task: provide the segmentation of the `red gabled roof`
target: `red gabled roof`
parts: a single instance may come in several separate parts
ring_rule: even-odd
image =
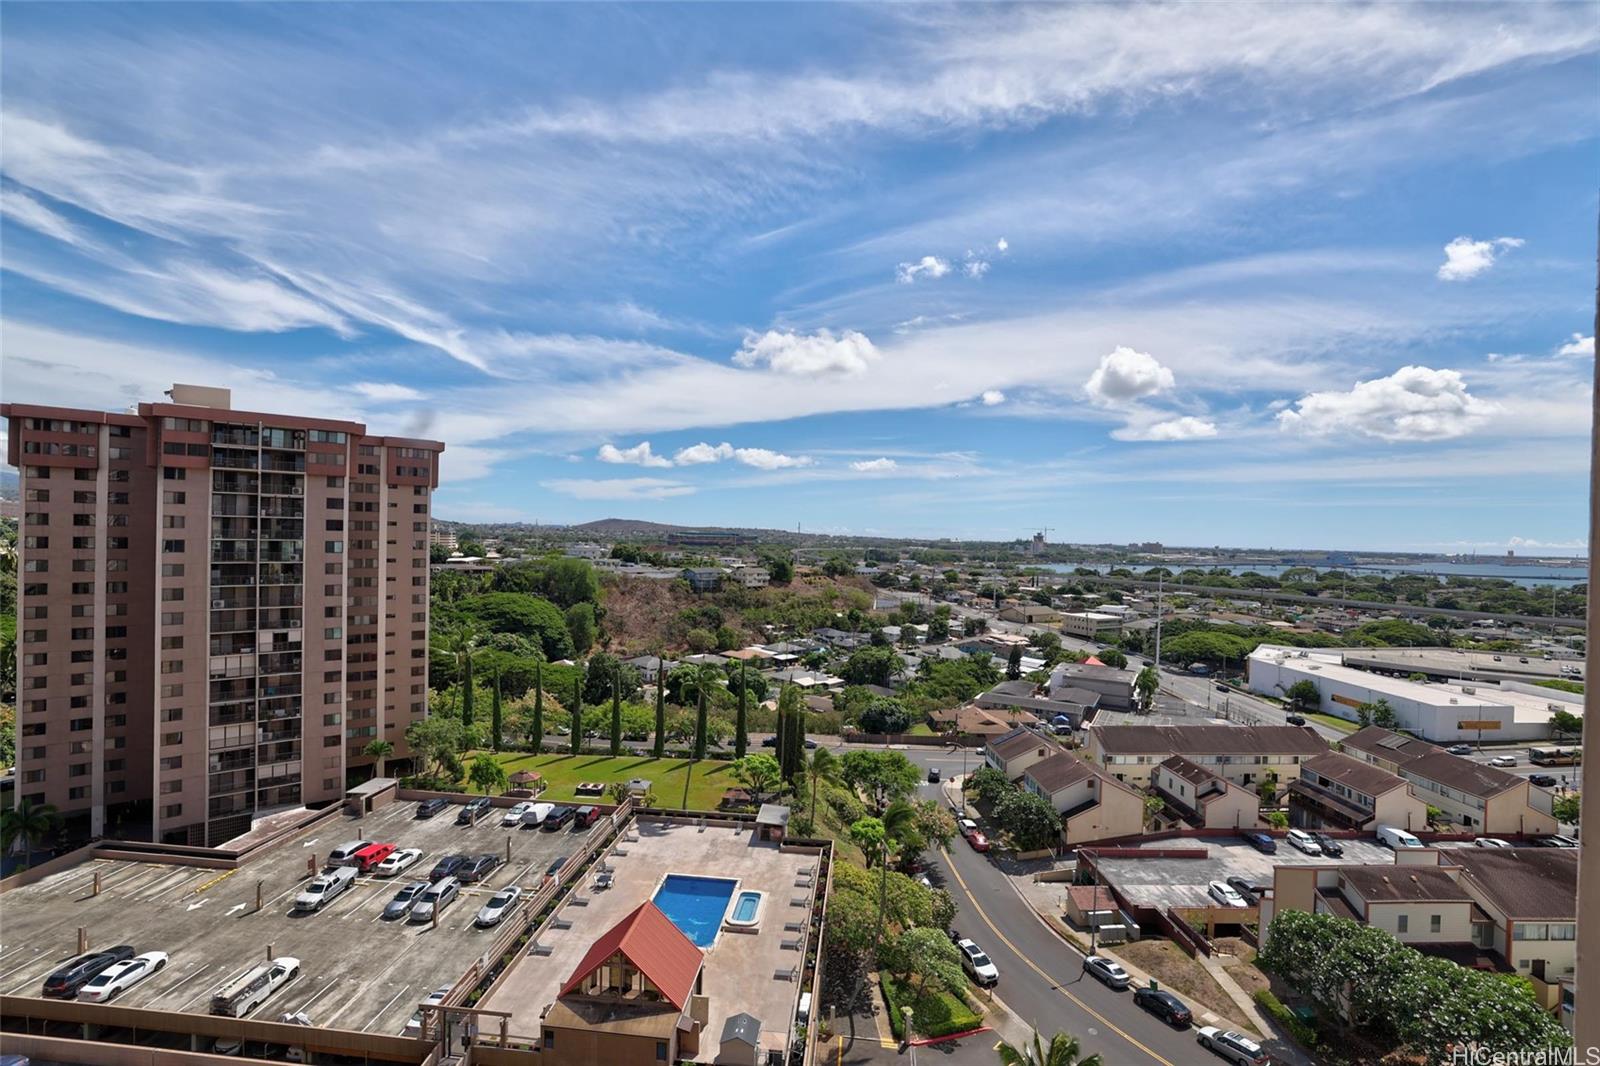
[[[1106,664],[1095,656],[1090,655],[1083,661],[1083,665],[1100,666],[1105,666]]]
[[[703,961],[703,953],[652,901],[646,900],[592,945],[559,992],[561,996],[568,995],[603,963],[619,952],[645,975],[675,1007],[681,1010],[687,1003]]]

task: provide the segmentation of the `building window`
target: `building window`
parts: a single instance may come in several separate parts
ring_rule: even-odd
[[[555,1034],[553,1030],[546,1029],[543,1033],[543,1045],[544,1049],[549,1050],[555,1048]]]
[[[1408,932],[1408,928],[1409,920],[1408,916],[1404,914],[1397,915],[1397,933],[1404,934]]]
[[[661,1062],[666,1062],[668,1057],[669,1044],[665,1041],[656,1041],[656,1061]]]
[[[1430,922],[1430,933],[1437,934],[1441,932],[1442,926],[1442,916],[1437,914],[1430,915],[1429,924]]]

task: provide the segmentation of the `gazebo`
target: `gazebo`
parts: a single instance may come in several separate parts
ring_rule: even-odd
[[[526,790],[534,794],[542,791],[543,786],[541,773],[529,770],[520,770],[510,776],[509,780],[513,789]]]

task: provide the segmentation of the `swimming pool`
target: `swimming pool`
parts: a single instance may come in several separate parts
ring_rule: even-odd
[[[758,891],[744,890],[738,893],[731,910],[726,917],[724,922],[725,928],[737,932],[756,933],[759,929],[763,893]]]
[[[655,904],[690,940],[703,949],[710,947],[716,938],[729,903],[738,884],[737,880],[668,873],[652,898]]]

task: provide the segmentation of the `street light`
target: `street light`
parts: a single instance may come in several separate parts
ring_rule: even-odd
[[[910,1048],[911,1066],[915,1066],[916,1058],[916,1047],[912,1042],[912,1027],[913,1007],[908,1005],[900,1008],[904,1016],[905,1029],[904,1027],[906,1045]]]

